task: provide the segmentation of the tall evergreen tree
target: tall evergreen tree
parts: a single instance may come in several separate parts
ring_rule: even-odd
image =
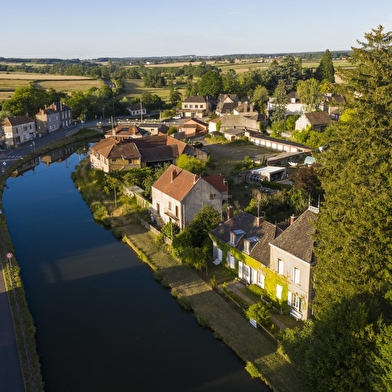
[[[331,54],[329,50],[327,49],[324,53],[319,65],[315,72],[315,78],[321,82],[326,81],[333,83],[335,82],[335,72],[334,68]]]
[[[357,41],[360,47],[354,48],[349,60],[353,67],[342,72],[348,101],[348,115],[338,122],[328,149],[319,157],[324,170],[321,179],[325,197],[317,224],[316,247],[317,265],[315,271],[315,287],[316,291],[314,339],[308,358],[323,358],[323,363],[316,369],[318,381],[313,384],[314,390],[353,391],[388,390],[384,380],[392,379],[391,367],[382,365],[388,355],[378,352],[380,346],[375,341],[384,341],[390,334],[383,337],[392,321],[392,201],[391,197],[392,179],[392,151],[391,147],[392,123],[392,32],[384,32],[383,26],[365,34],[366,42]],[[340,351],[339,358],[328,346],[325,342],[332,342]],[[340,349],[345,344],[357,351],[350,353]],[[380,359],[378,365],[374,365],[372,355]]]
[[[276,123],[281,122],[285,120],[286,104],[286,91],[285,84],[284,80],[279,80],[277,88],[275,90],[274,96],[275,100],[275,104],[274,109],[272,113],[271,118],[272,123]]]

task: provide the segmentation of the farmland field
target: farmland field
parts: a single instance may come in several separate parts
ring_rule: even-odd
[[[103,82],[97,79],[80,76],[71,76],[35,73],[8,73],[2,72],[0,75],[0,99],[2,100],[9,99],[12,95],[16,88],[29,86],[32,82],[35,86],[47,89],[52,88],[57,91],[61,91],[69,94],[75,91],[87,92],[92,87],[101,87]]]

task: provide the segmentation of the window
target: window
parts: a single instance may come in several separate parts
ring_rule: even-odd
[[[247,240],[245,240],[244,243],[244,252],[248,254],[250,253],[250,242]]]
[[[262,288],[265,288],[265,276],[260,272],[258,272],[258,276],[257,281],[258,285]]]
[[[250,280],[250,268],[249,266],[244,264],[243,267],[243,277],[249,284]]]
[[[179,214],[178,206],[175,206],[175,215],[178,219],[178,212]]]
[[[301,297],[297,294],[289,292],[288,295],[288,305],[300,312],[301,310]]]
[[[172,208],[172,204],[170,200],[168,203],[168,208],[171,212]]]
[[[277,299],[280,299],[278,300],[282,299],[282,285],[281,287],[278,283],[276,286],[276,295]]]
[[[236,240],[235,234],[234,233],[230,233],[230,243],[235,244]]]
[[[294,267],[293,268],[293,281],[297,284],[301,283],[300,282],[300,270],[298,268]]]
[[[283,275],[284,273],[284,265],[283,260],[279,259],[278,260],[278,273],[279,275]]]
[[[156,207],[157,213],[160,214],[160,204],[158,203],[157,202]]]

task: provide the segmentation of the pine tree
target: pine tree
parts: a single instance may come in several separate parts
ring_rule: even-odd
[[[315,271],[315,287],[316,291],[315,312],[316,318],[312,348],[308,354],[309,361],[322,357],[324,362],[312,368],[318,374],[314,384],[324,385],[313,390],[355,391],[387,390],[382,380],[391,379],[392,375],[384,373],[391,367],[380,365],[375,369],[371,357],[386,358],[378,354],[378,347],[375,342],[381,340],[384,332],[392,320],[392,155],[392,32],[384,32],[383,26],[365,34],[366,42],[357,41],[360,47],[354,48],[349,60],[353,67],[343,72],[348,107],[347,114],[334,128],[334,135],[327,150],[319,157],[323,168],[321,180],[325,195],[325,200],[321,208],[317,225],[316,246],[317,265]],[[333,342],[339,353],[327,346],[326,342]],[[346,345],[355,353],[341,349]],[[379,373],[381,377],[371,377]]]
[[[315,72],[315,78],[321,82],[326,81],[333,83],[335,82],[335,72],[334,68],[331,54],[329,50],[327,49],[324,53],[319,65]]]

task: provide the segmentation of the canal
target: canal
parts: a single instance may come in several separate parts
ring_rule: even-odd
[[[171,391],[250,391],[270,391],[258,380],[252,380],[244,369],[244,365],[229,348],[214,338],[212,332],[199,326],[192,313],[184,312],[175,299],[154,278],[150,269],[138,259],[128,247],[114,237],[110,231],[95,223],[87,206],[71,180],[71,175],[81,156],[76,153],[56,161],[42,157],[34,168],[14,178],[9,178],[3,193],[3,207],[19,264],[30,310],[35,321],[38,351],[40,357],[46,392]]]

